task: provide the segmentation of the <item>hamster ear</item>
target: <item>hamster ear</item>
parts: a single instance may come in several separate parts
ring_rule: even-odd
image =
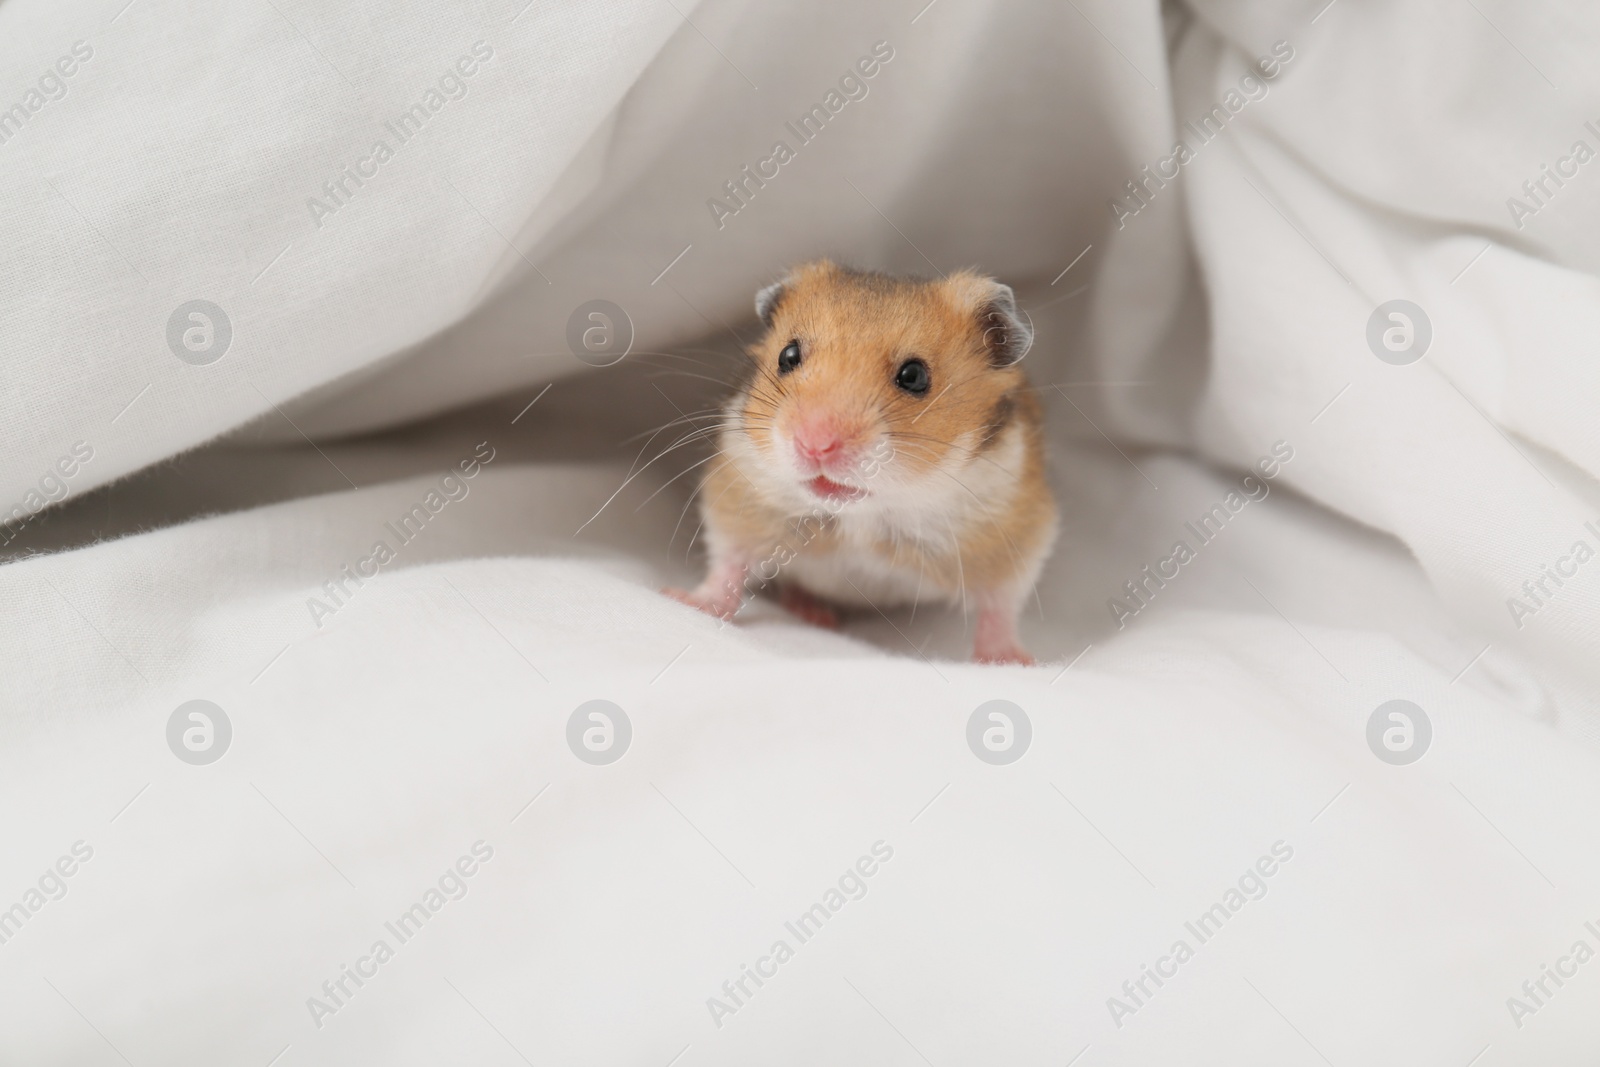
[[[785,280],[772,284],[760,290],[755,296],[755,310],[763,326],[770,328],[772,324],[772,317],[785,293]]]
[[[791,289],[800,288],[840,274],[840,269],[831,260],[824,258],[791,267],[783,279],[762,289],[755,296],[755,310],[764,328],[771,329],[774,316],[780,305]]]
[[[950,278],[948,283],[958,300],[971,310],[982,332],[984,347],[991,365],[998,367],[1010,366],[1020,361],[1030,350],[1035,337],[1031,321],[1017,306],[1013,289],[986,276],[964,271]]]

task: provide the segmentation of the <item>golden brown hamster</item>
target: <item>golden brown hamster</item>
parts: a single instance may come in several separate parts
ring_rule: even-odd
[[[775,583],[786,608],[819,625],[837,625],[831,605],[879,608],[936,600],[976,608],[975,660],[993,663],[1032,663],[1018,636],[1018,616],[1056,539],[1057,512],[1046,478],[1040,407],[1019,363],[1032,344],[1032,331],[1008,286],[969,270],[929,281],[858,271],[822,261],[801,265],[755,298],[764,336],[748,349],[755,372],[724,408],[717,449],[699,494],[709,565],[705,580],[693,591],[666,591],[686,603],[722,618],[732,618],[750,594]]]

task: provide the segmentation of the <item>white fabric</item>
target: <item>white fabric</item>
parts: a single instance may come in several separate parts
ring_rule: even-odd
[[[849,4],[464,2],[400,11],[374,5],[8,2],[0,6],[0,106],[25,109],[0,145],[2,489],[13,561],[0,572],[9,667],[0,683],[0,910],[25,899],[57,858],[93,850],[0,946],[0,1061],[24,1063],[1384,1063],[1579,1064],[1600,1047],[1591,961],[1537,999],[1523,990],[1581,940],[1600,950],[1600,866],[1594,855],[1600,559],[1534,599],[1522,589],[1599,526],[1596,336],[1600,162],[1588,162],[1520,220],[1506,203],[1600,125],[1599,14],[1581,5],[1190,2]],[[608,498],[672,437],[627,439],[715,401],[723,361],[750,332],[750,296],[791,262],[822,254],[881,269],[935,272],[975,263],[1014,284],[1039,333],[1028,364],[1046,404],[1064,533],[1023,629],[1039,669],[974,668],[957,614],[857,618],[839,635],[803,628],[766,603],[726,628],[655,592],[694,576],[688,476],[666,459]],[[1124,626],[1107,607],[1280,441],[1293,459]],[[1294,55],[1135,213],[1127,189],[1280,42]],[[628,359],[595,372],[567,351],[568,315],[597,297],[624,307],[637,333]],[[1367,718],[1391,698],[1424,706],[1435,735],[1421,762],[1391,767],[1367,748]],[[592,698],[626,708],[635,736],[619,763],[590,767],[567,747],[567,717]],[[967,748],[967,717],[994,698],[1026,708],[1034,740],[1019,763],[987,766]],[[221,761],[191,767],[167,748],[168,717],[193,698],[224,707],[235,734]],[[1422,306],[1434,336],[1421,362],[1390,366],[1367,348],[1368,317],[1393,298]],[[196,298],[222,307],[233,337],[219,362],[192,366],[168,349],[168,317]],[[405,945],[385,929],[480,840],[494,853]],[[785,929],[879,841],[893,854],[806,944]],[[810,144],[787,131],[880,41],[894,52]],[[1278,843],[1292,855],[1205,945],[1185,930]],[[796,154],[731,217],[706,204],[782,138]],[[397,950],[332,1016],[307,1004],[383,937]],[[1186,936],[1195,958],[1120,1018],[1108,1002]],[[404,145],[387,128],[465,58],[475,70]],[[306,205],[382,137],[394,153],[334,211]],[[389,525],[478,456],[416,541],[399,546]],[[740,1006],[721,988],[783,937],[796,953]],[[382,538],[397,558],[337,601],[323,588]],[[39,80],[81,40],[93,54],[56,83]]]

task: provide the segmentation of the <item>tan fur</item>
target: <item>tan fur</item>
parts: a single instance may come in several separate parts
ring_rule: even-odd
[[[926,282],[851,272],[824,261],[797,267],[785,281],[764,337],[748,349],[755,365],[753,378],[729,404],[718,450],[702,488],[702,508],[714,575],[755,567],[755,587],[772,578],[812,585],[806,574],[838,573],[845,583],[812,590],[833,600],[866,600],[878,607],[915,598],[970,602],[1014,619],[1055,539],[1056,509],[1046,480],[1040,406],[1019,364],[995,365],[984,334],[998,321],[982,317],[1002,286],[970,271]],[[805,418],[825,418],[851,450],[887,457],[873,474],[870,465],[848,483],[866,489],[863,499],[830,506],[807,491],[790,443],[795,426]],[[932,385],[922,397],[895,386],[897,368],[912,356],[928,364]],[[789,374],[778,374],[778,354],[792,338],[801,341],[803,362]],[[1016,659],[1025,655],[984,655],[981,618],[979,658]],[[907,578],[891,577],[916,575],[916,593],[906,593]]]

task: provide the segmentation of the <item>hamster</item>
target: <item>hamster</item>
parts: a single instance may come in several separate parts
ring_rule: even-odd
[[[749,350],[755,373],[723,410],[717,450],[699,490],[709,567],[697,589],[664,591],[688,605],[730,619],[753,593],[775,582],[785,608],[818,625],[837,626],[833,605],[880,609],[936,600],[977,610],[974,659],[987,663],[1033,663],[1018,636],[1018,618],[1056,538],[1057,512],[1046,477],[1040,405],[1018,363],[1033,344],[1032,326],[1019,312],[1011,288],[969,270],[926,281],[851,270],[824,260],[795,267],[783,280],[758,292],[754,304],[765,333]]]

